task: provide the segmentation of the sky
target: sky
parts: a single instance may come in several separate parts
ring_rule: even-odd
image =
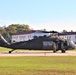
[[[70,30],[76,31],[76,0],[0,0],[0,26],[5,26],[3,25],[7,26],[11,24],[27,24],[29,25],[31,29],[40,30],[44,29],[49,30],[61,31],[63,30],[72,31]]]

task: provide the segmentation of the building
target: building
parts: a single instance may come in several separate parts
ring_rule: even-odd
[[[24,33],[12,35],[11,43],[12,41],[12,43],[16,42],[25,41],[31,40],[37,37],[44,36],[51,36],[49,35],[51,34],[46,31],[34,30],[30,31]]]
[[[52,34],[47,31],[33,30],[31,31],[26,32],[13,35],[12,36],[11,42],[13,43],[14,42],[26,41],[31,40],[37,37],[44,36],[50,36]],[[76,32],[66,32],[64,33],[58,33],[57,35],[64,38],[72,40],[76,45]]]
[[[72,40],[76,45],[76,32],[66,32],[64,33],[59,33],[58,35],[61,37]]]

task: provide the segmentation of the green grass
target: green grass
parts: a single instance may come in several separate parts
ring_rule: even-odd
[[[11,50],[11,49],[0,47],[0,52],[5,52]]]
[[[72,56],[60,56],[62,57],[56,56],[58,57],[55,56],[53,57],[0,57],[0,75],[76,75],[76,57]]]
[[[34,56],[30,57],[31,56],[27,57],[0,57],[0,75],[76,75],[76,56],[64,56],[58,57],[60,56],[55,57],[57,56],[45,57],[32,57]],[[0,52],[7,52],[12,49],[0,48]]]

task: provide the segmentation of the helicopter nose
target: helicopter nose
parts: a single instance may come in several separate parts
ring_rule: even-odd
[[[74,44],[74,48],[76,48],[76,44]]]
[[[75,45],[73,41],[70,41],[70,48],[71,46],[74,50],[76,47],[76,43]]]

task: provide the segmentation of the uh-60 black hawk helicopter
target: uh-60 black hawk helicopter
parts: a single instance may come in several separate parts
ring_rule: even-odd
[[[47,36],[38,37],[37,39],[37,37],[31,40],[19,42],[12,43],[8,43],[3,37],[0,33],[0,47],[3,47],[12,49],[12,50],[8,52],[10,53],[15,50],[18,49],[22,49],[35,50],[53,50],[54,53],[59,50],[61,50],[62,53],[65,53],[65,51],[71,49],[75,49],[75,44],[71,41],[67,39],[65,39],[55,35]],[[49,32],[52,33],[58,33],[56,32],[52,31],[54,32]]]

